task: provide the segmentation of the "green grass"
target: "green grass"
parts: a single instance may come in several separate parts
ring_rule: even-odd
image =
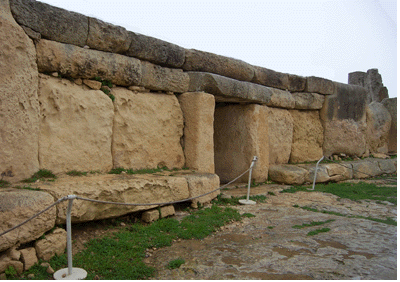
[[[116,232],[112,235],[97,239],[93,239],[86,243],[86,249],[73,256],[73,266],[85,269],[88,273],[87,279],[93,280],[96,275],[101,279],[112,280],[125,280],[148,279],[154,275],[155,269],[145,264],[143,260],[146,254],[146,250],[150,248],[159,248],[171,245],[174,240],[179,239],[203,239],[222,226],[233,221],[240,221],[242,217],[237,210],[227,207],[220,207],[213,205],[212,207],[194,211],[180,222],[172,218],[163,218],[149,225],[137,223],[120,227],[120,231]],[[34,280],[48,279],[52,278],[50,274],[46,273],[46,268],[37,264],[18,278],[26,278],[28,274],[35,273]],[[67,267],[67,257],[64,253],[63,255],[54,257],[50,260],[50,264],[54,270]],[[175,266],[179,263],[175,262]]]
[[[167,267],[167,268],[172,270],[173,269],[179,268],[181,265],[185,263],[185,260],[181,258],[177,258],[179,259],[172,260],[168,263],[166,267]]]
[[[40,179],[54,180],[57,178],[50,170],[44,169],[42,169],[32,175],[30,178],[22,180],[22,182],[27,183],[31,183],[35,182]]]
[[[330,220],[322,221],[314,222],[308,223],[310,224],[305,223],[301,225],[296,225],[292,226],[292,228],[299,229],[301,229],[307,227],[317,226],[321,225],[335,221],[335,219],[328,219]]]
[[[83,172],[75,170],[72,170],[65,173],[70,176],[86,176],[87,174],[87,172]]]
[[[15,186],[12,188],[22,189],[36,191],[41,191],[41,189],[39,188],[33,188],[29,186]]]
[[[120,174],[123,172],[125,172],[127,174],[153,174],[158,172],[167,171],[171,172],[173,171],[177,171],[180,169],[176,168],[175,168],[171,170],[164,166],[165,167],[159,167],[151,169],[138,169],[140,170],[126,169],[121,167],[112,169],[109,173],[110,174]]]
[[[10,186],[11,185],[10,182],[4,180],[0,180],[0,188],[6,188]]]
[[[239,200],[242,199],[247,199],[247,196],[236,197],[232,197],[228,199],[224,198],[222,198],[220,194],[212,201],[213,204],[222,205],[239,205]],[[249,199],[258,203],[262,203],[266,201],[267,197],[263,195],[253,195],[255,196],[250,196]]]
[[[308,232],[307,235],[307,236],[311,236],[318,235],[316,234],[327,232],[331,230],[328,228],[323,228],[321,229],[317,229],[313,231]]]
[[[362,182],[357,183],[335,183],[319,184],[315,186],[315,190],[306,190],[311,187],[301,186],[295,186],[284,190],[280,193],[294,193],[298,191],[315,192],[315,191],[328,193],[333,194],[341,198],[346,198],[355,201],[366,200],[383,201],[387,201],[397,205],[397,187],[379,187],[373,184]]]

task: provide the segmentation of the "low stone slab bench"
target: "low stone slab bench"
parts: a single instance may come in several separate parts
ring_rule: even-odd
[[[339,163],[320,163],[318,169],[317,174],[316,183],[320,183],[332,181],[333,182],[341,181],[351,179],[359,179],[373,177],[385,174],[395,173],[397,170],[397,159],[388,159],[368,158],[362,160],[341,162]],[[315,170],[316,164],[282,164],[269,167],[269,177],[272,181],[285,184],[296,185],[300,185],[313,182],[315,174]]]

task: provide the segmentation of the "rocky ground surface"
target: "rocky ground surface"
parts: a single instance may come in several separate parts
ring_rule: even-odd
[[[292,194],[279,192],[286,186],[278,185],[264,185],[252,189],[252,194],[267,195],[268,199],[264,204],[234,206],[241,213],[252,213],[255,217],[243,219],[240,223],[231,223],[212,235],[202,240],[184,240],[176,242],[170,247],[153,250],[149,250],[148,257],[144,261],[158,270],[154,279],[276,279],[289,279],[397,279],[397,227],[365,219],[340,216],[309,211],[294,207],[292,205],[306,206],[348,215],[371,217],[384,219],[397,217],[397,207],[389,203],[358,202],[342,199],[330,194],[299,192]],[[296,229],[292,226],[318,221],[325,221],[331,219],[335,220],[323,225]],[[178,268],[171,270],[166,268],[167,262],[182,257],[186,262]],[[238,188],[225,191],[222,193],[235,196],[247,195],[247,188]],[[308,231],[328,227],[330,231],[312,236],[307,236]],[[184,212],[177,212],[176,218],[184,216]]]

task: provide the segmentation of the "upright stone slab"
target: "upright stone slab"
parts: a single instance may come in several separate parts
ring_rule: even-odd
[[[171,169],[174,168],[181,168],[185,165],[185,160],[180,140],[183,134],[183,115],[178,100],[175,95],[160,94],[152,93],[135,93],[125,88],[113,88],[112,93],[115,97],[115,113],[112,148],[114,168],[119,167],[136,169],[153,168],[166,166]]]
[[[14,20],[10,11],[9,2],[2,0],[0,4],[0,77],[1,82],[0,95],[0,168],[1,179],[6,181],[13,182],[28,178],[39,169],[38,154],[39,116],[39,105],[37,96],[38,74],[36,62],[36,53],[35,48],[32,42],[21,27]]]
[[[368,148],[371,153],[388,153],[389,133],[391,127],[392,121],[391,115],[384,105],[378,102],[373,102],[368,105],[366,113],[367,121],[367,135],[366,133]]]
[[[260,182],[265,181],[268,175],[269,159],[268,113],[267,107],[254,104],[248,105],[231,105],[219,107],[217,106],[215,111],[214,132],[215,170],[222,183],[226,183],[232,180],[248,169],[254,156],[258,157],[257,164],[253,170],[252,177],[255,181]],[[248,182],[248,174],[246,174],[238,180]]]
[[[179,96],[179,101],[182,109],[184,120],[184,127],[183,144],[186,162],[185,166],[200,172],[209,173],[215,173],[214,158],[214,121],[215,99],[213,95],[202,92],[188,92]]]
[[[366,117],[367,93],[365,88],[358,86],[339,83],[335,83],[335,95],[326,96],[323,107],[320,112],[321,119],[324,130],[324,142],[323,146],[324,156],[343,153],[350,155],[362,156],[366,151]]]
[[[389,97],[387,88],[383,85],[381,76],[379,73],[378,69],[369,69],[366,73],[360,71],[349,73],[348,78],[348,83],[361,86],[367,89],[368,96],[367,97],[367,102],[368,104],[374,101],[380,102],[384,99]]]
[[[323,128],[319,116],[319,111],[308,111],[290,110],[293,120],[293,140],[290,157],[290,162],[295,163],[313,161],[319,160],[323,155],[322,147],[323,143]]]
[[[271,165],[288,163],[290,157],[293,140],[293,119],[291,115],[288,110],[268,107],[267,109],[268,113],[268,120],[269,156],[269,164]]]
[[[383,100],[382,103],[390,113],[392,120],[389,135],[388,149],[389,153],[397,153],[397,97],[393,98],[388,98]]]
[[[68,80],[50,77],[45,75],[41,75],[39,87],[39,99],[41,107],[40,124],[39,155],[40,167],[49,169],[55,173],[67,172],[71,170],[86,171],[94,170],[109,171],[112,167],[111,143],[112,139],[113,127],[114,107],[111,99],[100,90],[90,90],[84,86],[79,86]]]

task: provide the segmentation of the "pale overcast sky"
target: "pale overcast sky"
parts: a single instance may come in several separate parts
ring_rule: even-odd
[[[113,24],[122,26],[129,30],[164,40],[186,48],[191,48],[239,59],[251,64],[283,72],[306,76],[318,76],[347,84],[348,72],[365,71],[372,68],[378,68],[391,97],[397,97],[397,0],[296,0],[261,0],[231,1],[215,0],[211,1],[189,0],[145,0],[139,1],[117,0],[110,1],[100,0],[41,0],[52,5],[100,19]]]

